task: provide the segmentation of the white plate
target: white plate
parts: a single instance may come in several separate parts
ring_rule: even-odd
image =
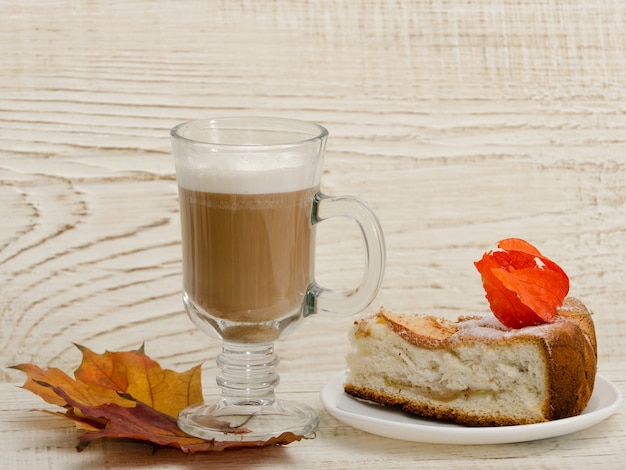
[[[345,393],[343,388],[346,372],[341,372],[334,376],[321,391],[320,399],[322,404],[331,415],[347,424],[363,431],[390,438],[417,442],[447,444],[499,444],[537,440],[569,434],[592,426],[607,418],[619,408],[623,398],[617,387],[611,382],[599,375],[596,376],[594,391],[588,405],[581,415],[543,423],[514,426],[492,427],[469,427],[416,417],[391,407],[386,407],[358,400]]]

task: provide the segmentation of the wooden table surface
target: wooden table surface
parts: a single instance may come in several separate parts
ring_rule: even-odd
[[[508,468],[620,468],[626,457],[626,413],[623,408],[602,423],[574,434],[532,442],[484,446],[435,445],[387,439],[356,430],[331,417],[320,405],[319,391],[345,364],[351,318],[314,317],[276,346],[281,358],[279,395],[308,403],[322,414],[316,438],[281,447],[188,456],[135,443],[99,442],[78,454],[73,423],[32,409],[55,409],[19,387],[25,376],[5,366],[26,362],[73,371],[81,358],[75,342],[97,351],[135,349],[145,342],[147,353],[169,369],[182,370],[202,362],[205,395],[216,394],[214,359],[220,344],[198,332],[184,314],[180,296],[181,260],[177,192],[168,131],[183,120],[224,115],[271,115],[317,121],[330,130],[322,189],[331,194],[354,194],[368,200],[382,221],[387,243],[387,269],[380,295],[364,315],[383,305],[395,311],[428,313],[453,318],[462,313],[487,313],[488,309],[473,262],[503,237],[525,237],[562,266],[571,277],[571,292],[592,308],[599,341],[599,372],[626,392],[626,3],[618,0],[438,0],[422,1],[346,0],[295,2],[268,0],[130,0],[122,2],[87,0],[0,0],[0,390],[0,469],[149,468],[433,468],[437,469]],[[358,281],[363,263],[358,233],[348,222],[327,221],[318,228],[317,277],[328,286],[349,287]]]

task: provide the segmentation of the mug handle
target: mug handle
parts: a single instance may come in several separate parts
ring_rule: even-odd
[[[304,317],[316,313],[329,313],[345,315],[350,315],[360,312],[371,304],[378,292],[381,285],[384,273],[386,252],[383,232],[379,221],[373,212],[365,202],[355,196],[328,196],[318,191],[314,198],[311,219],[313,225],[330,218],[340,216],[347,217],[353,220],[360,229],[364,238],[366,259],[365,269],[359,286],[351,290],[335,290],[324,287],[315,282],[310,285],[306,294],[306,306]]]

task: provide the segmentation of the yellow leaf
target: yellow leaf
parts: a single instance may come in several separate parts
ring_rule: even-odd
[[[82,361],[79,367],[75,372],[75,377],[91,390],[98,390],[105,389],[128,395],[169,416],[176,417],[181,410],[187,406],[202,401],[201,378],[201,369],[199,365],[187,371],[180,373],[167,369],[162,369],[158,363],[145,355],[143,347],[135,351],[119,352],[111,352],[107,351],[103,354],[98,354],[85,347],[77,345],[83,355]]]

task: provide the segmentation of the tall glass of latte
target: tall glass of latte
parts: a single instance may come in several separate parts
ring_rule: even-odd
[[[195,436],[222,441],[266,441],[287,432],[305,436],[313,432],[318,423],[318,415],[307,406],[275,398],[274,389],[280,380],[276,370],[279,361],[272,344],[310,315],[319,312],[353,314],[367,307],[378,293],[384,271],[385,251],[383,235],[378,220],[366,204],[357,198],[348,196],[331,197],[319,192],[327,130],[318,124],[288,119],[256,117],[231,117],[187,122],[174,127],[171,132],[179,193],[182,236],[183,302],[189,317],[200,330],[222,341],[222,352],[216,357],[220,372],[217,378],[223,396],[215,403],[191,405],[179,415],[178,422],[181,429]],[[360,285],[349,291],[333,290],[317,284],[314,273],[316,223],[335,216],[349,217],[357,223],[365,240],[366,265]]]

